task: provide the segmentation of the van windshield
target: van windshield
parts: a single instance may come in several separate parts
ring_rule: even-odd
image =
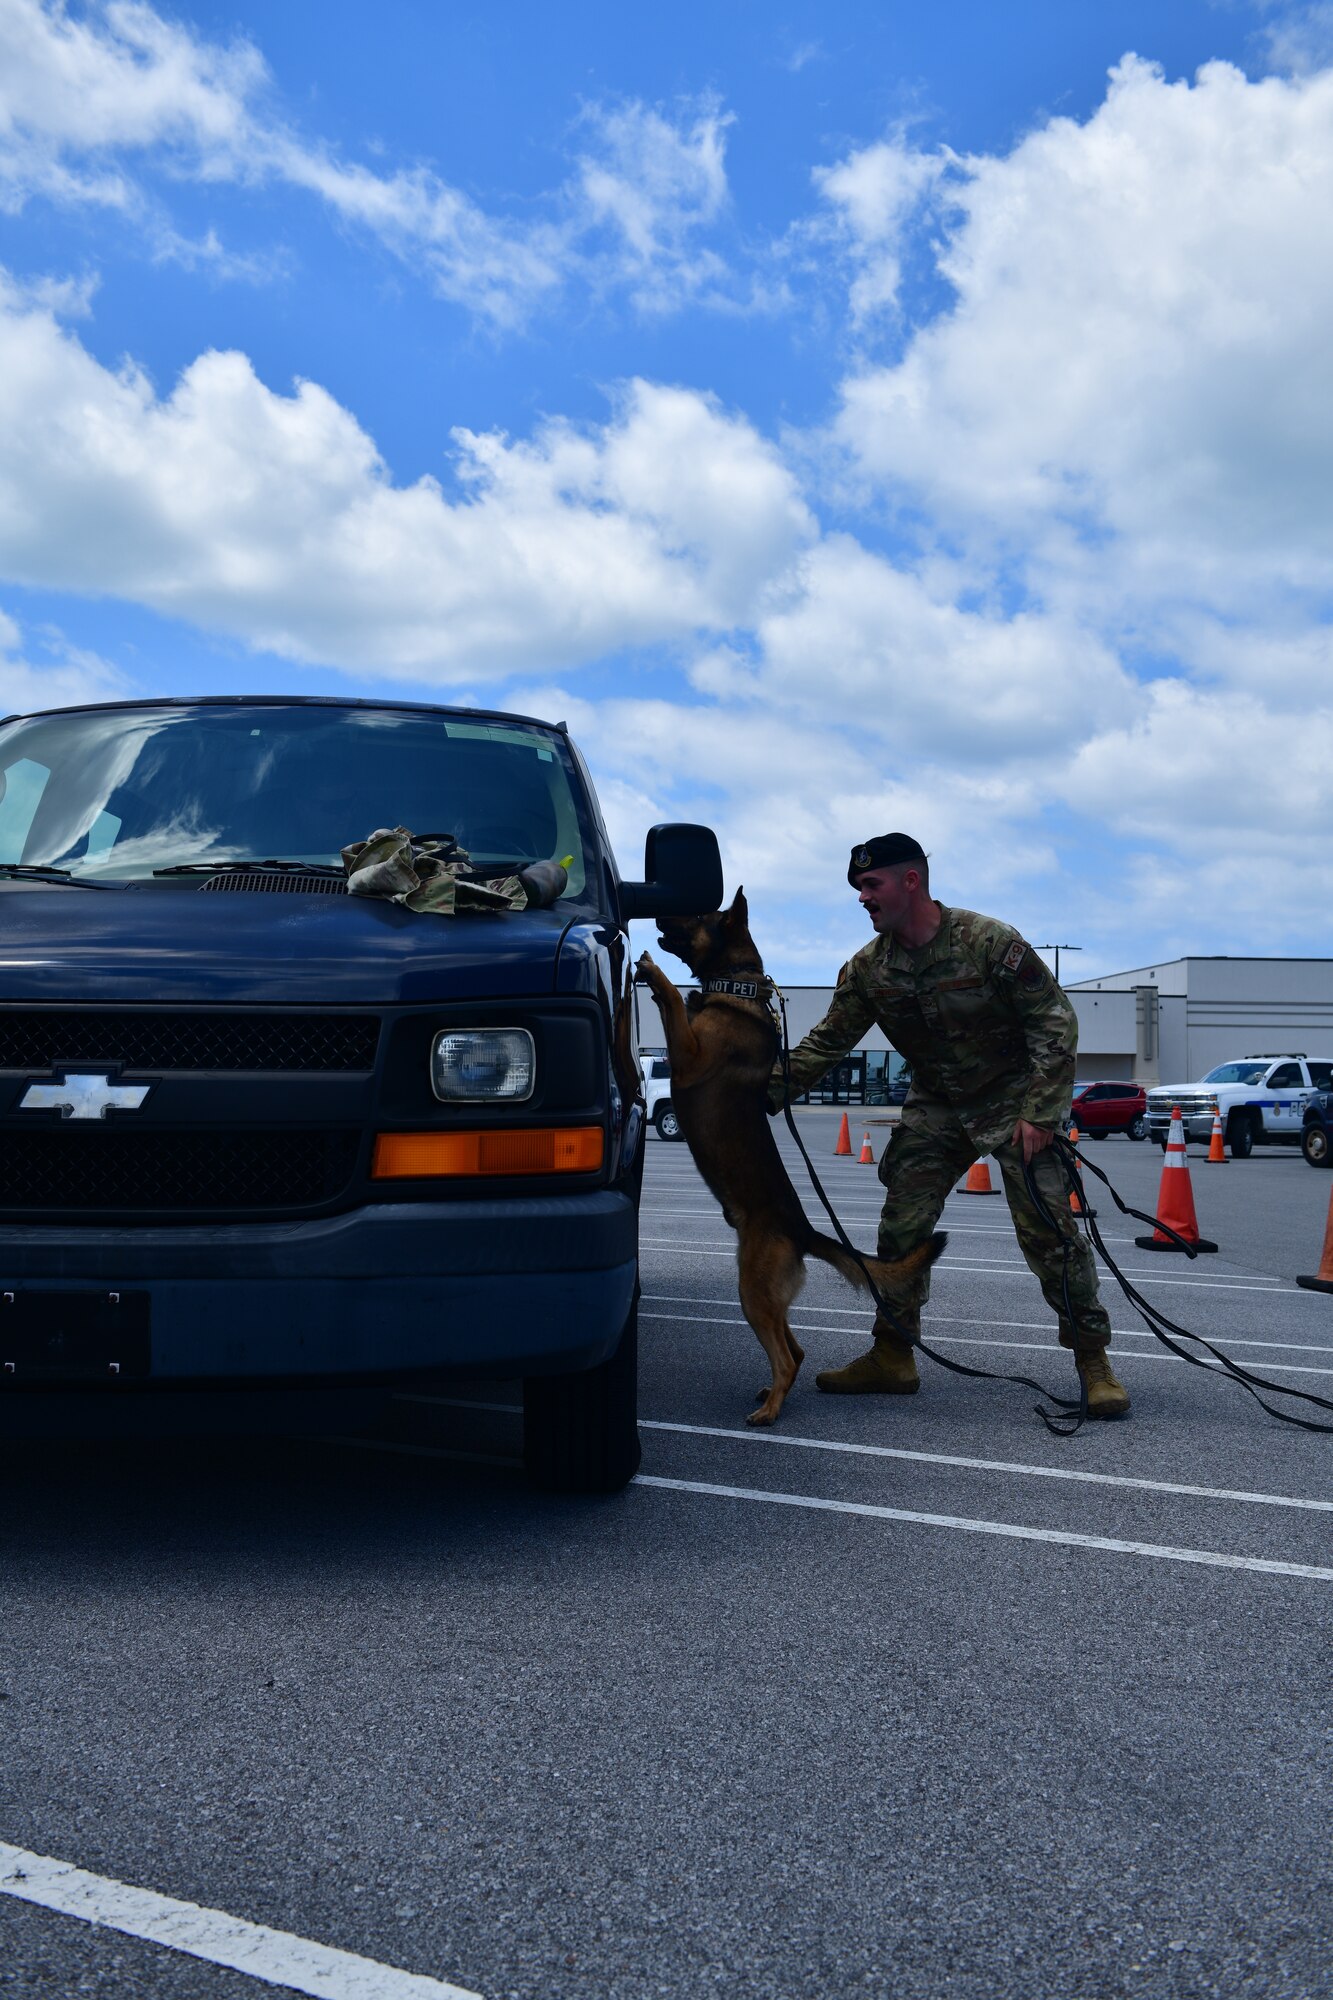
[[[1203,1080],[1206,1083],[1251,1085],[1260,1081],[1268,1066],[1266,1062],[1233,1062],[1221,1065],[1207,1073]]]
[[[271,859],[340,866],[340,849],[379,828],[403,825],[416,834],[452,834],[482,868],[570,858],[567,900],[595,893],[588,806],[567,747],[558,732],[521,721],[318,704],[203,704],[91,710],[18,719],[0,729],[0,863],[56,868],[103,881],[141,880],[171,866]]]

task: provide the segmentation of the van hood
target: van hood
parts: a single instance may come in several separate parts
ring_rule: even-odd
[[[155,889],[102,892],[72,887],[40,888],[16,884],[0,889],[0,1001],[85,1005],[119,1002],[372,1005],[540,995],[554,991],[561,944],[570,920],[557,909],[454,917],[412,912],[381,899],[303,892],[209,892]],[[570,967],[559,981],[565,991],[582,983]]]

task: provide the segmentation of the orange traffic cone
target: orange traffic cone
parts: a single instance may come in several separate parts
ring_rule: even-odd
[[[987,1158],[982,1158],[973,1163],[969,1169],[965,1181],[954,1191],[972,1195],[987,1195],[999,1193],[1001,1189],[993,1183]]]
[[[1219,1245],[1200,1237],[1186,1156],[1186,1145],[1180,1108],[1174,1107],[1172,1113],[1157,1204],[1157,1217],[1197,1252],[1216,1252]],[[1136,1247],[1157,1251],[1180,1251],[1182,1246],[1159,1227],[1151,1237],[1135,1237]]]
[[[835,1156],[850,1156],[852,1152],[848,1116],[845,1111],[842,1116],[841,1123],[834,1151]]]
[[[1070,1191],[1068,1204],[1071,1215],[1080,1216],[1086,1214],[1095,1216],[1096,1211],[1082,1202],[1076,1187]],[[1081,1132],[1072,1118],[1067,1135],[1069,1143],[1076,1146],[1080,1142]]]
[[[1331,1196],[1323,1249],[1319,1270],[1316,1275],[1298,1276],[1296,1280],[1297,1285],[1310,1290],[1333,1294],[1333,1196]]]
[[[866,1131],[863,1138],[863,1143],[858,1162],[862,1164],[875,1164],[875,1156],[871,1146],[870,1133]]]
[[[1220,1110],[1215,1106],[1209,1149],[1206,1162],[1212,1164],[1227,1163]]]

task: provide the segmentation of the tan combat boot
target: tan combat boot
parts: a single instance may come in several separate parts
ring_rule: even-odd
[[[1089,1418],[1108,1419],[1126,1416],[1130,1410],[1130,1396],[1112,1371],[1104,1348],[1086,1351],[1077,1361],[1079,1373],[1086,1385]]]
[[[910,1395],[919,1390],[920,1380],[914,1355],[909,1344],[876,1331],[872,1349],[841,1369],[824,1371],[816,1375],[816,1388],[830,1393]]]

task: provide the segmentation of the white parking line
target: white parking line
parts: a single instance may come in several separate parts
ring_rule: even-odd
[[[1292,1577],[1333,1583],[1333,1569],[1272,1559],[1162,1545],[869,1504],[640,1474],[633,1483],[639,1486],[726,1499],[897,1522],[1182,1563]]]
[[[640,1417],[640,1429],[709,1437],[749,1444],[782,1446],[851,1456],[884,1458],[1160,1493],[1263,1505],[1306,1511],[1333,1512],[1333,1501],[1236,1489],[1212,1489],[1193,1485],[1019,1462],[994,1461],[887,1446],[810,1438],[767,1429],[714,1427]],[[523,1406],[404,1391],[394,1400],[521,1416]],[[481,1458],[480,1454],[444,1453],[435,1448],[413,1447],[427,1455]]]
[[[942,1335],[931,1332],[930,1338],[934,1343],[971,1345],[1008,1350],[1034,1351],[1052,1355],[1056,1350],[1051,1341],[1031,1343],[993,1340],[972,1336]],[[745,1319],[646,1312],[640,1311],[640,1319],[725,1326],[748,1326]],[[1117,1349],[1117,1361],[1171,1362],[1181,1365],[1188,1365],[1170,1352],[1152,1353],[1125,1352]],[[1333,1375],[1333,1368],[1265,1362],[1262,1366],[1270,1372],[1293,1372],[1324,1376]],[[793,1329],[798,1332],[820,1332],[842,1330],[808,1326],[797,1319]],[[1221,1364],[1200,1355],[1199,1365],[1212,1369],[1221,1369]]]
[[[1206,1280],[1189,1277],[1162,1277],[1132,1272],[1125,1275],[1134,1277],[1139,1286],[1157,1285],[1199,1289],[1223,1289],[1236,1291],[1263,1292],[1268,1296],[1310,1297],[1293,1286],[1282,1285],[1280,1281],[1222,1280]],[[1030,1279],[1032,1275],[1026,1263],[1000,1264],[974,1264],[947,1256],[933,1267],[936,1273],[953,1270],[964,1276],[992,1275]],[[735,1249],[683,1246],[673,1240],[640,1237],[641,1248],[652,1248],[683,1256],[716,1256],[734,1258]]]
[[[1016,1274],[1028,1269],[1020,1254],[1013,1259],[1002,1260],[978,1250],[976,1254],[948,1253],[941,1259],[939,1268],[952,1268],[983,1273],[998,1270],[1006,1274]],[[1265,1290],[1281,1289],[1282,1280],[1278,1278],[1245,1273],[1219,1281],[1230,1288]],[[1156,1265],[1152,1267],[1121,1266],[1125,1276],[1136,1279],[1156,1279],[1160,1268]]]
[[[857,1332],[865,1329],[865,1317],[870,1305],[855,1302],[836,1308],[823,1308],[809,1304],[803,1296],[792,1310],[804,1320],[813,1317],[838,1322],[823,1329],[832,1332]],[[923,1325],[970,1325],[1002,1330],[1028,1330],[1055,1333],[1051,1322],[1001,1321],[988,1316],[978,1317],[926,1312],[923,1316]],[[1333,1355],[1333,1347],[1317,1343],[1263,1340],[1227,1335],[1226,1345]],[[722,1298],[642,1293],[644,1304],[691,1306],[719,1305],[736,1307],[736,1295]],[[1152,1340],[1157,1336],[1141,1327],[1112,1329],[1114,1339]],[[737,1320],[729,1319],[718,1323],[737,1324]]]
[[[1333,1513],[1333,1501],[1232,1489],[1212,1489],[1193,1485],[1016,1462],[994,1461],[885,1446],[804,1437],[766,1429],[737,1429],[640,1418],[641,1428],[761,1445],[830,1452],[839,1455],[884,1458],[927,1464],[1108,1486],[1173,1495]]]
[[[322,2000],[481,2000],[475,1992],[429,1976],[412,1973],[212,1909],[81,1870],[65,1862],[0,1842],[0,1893],[245,1974],[255,1979]]]

